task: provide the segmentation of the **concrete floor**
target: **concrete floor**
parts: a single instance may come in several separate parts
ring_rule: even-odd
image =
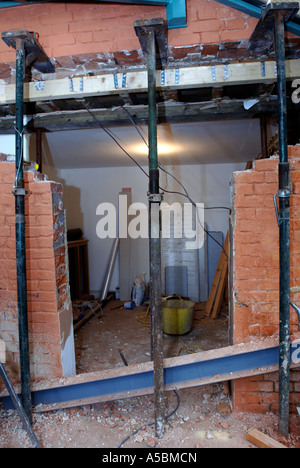
[[[138,307],[133,310],[123,309],[121,301],[111,301],[100,311],[96,314],[75,333],[75,341],[77,373],[89,372],[125,366],[124,358],[128,365],[150,361],[151,351],[150,319],[147,313],[147,305]],[[215,320],[205,317],[204,312],[204,304],[196,304],[192,329],[190,333],[180,336],[172,336],[164,333],[164,357],[166,358],[228,346],[228,319],[225,310],[221,311],[219,318]]]

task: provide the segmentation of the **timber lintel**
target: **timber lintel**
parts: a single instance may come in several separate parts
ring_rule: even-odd
[[[247,100],[236,100],[232,99],[214,100],[206,102],[190,103],[171,102],[161,103],[157,105],[157,117],[158,123],[165,123],[194,122],[235,119],[245,119],[256,118],[261,115],[265,115],[272,116],[277,115],[277,101],[276,97],[268,96],[253,101],[253,105],[247,110]],[[26,125],[26,132],[33,132],[37,129],[42,129],[46,132],[85,129],[99,127],[98,122],[105,126],[126,125],[130,122],[127,114],[123,107],[116,107],[111,109],[92,109],[90,112],[86,110],[79,110],[48,112],[33,115]],[[134,118],[136,123],[147,124],[148,120],[148,107],[144,105],[130,106],[126,105],[126,109]],[[8,117],[0,117],[0,132],[3,134],[13,134],[15,131],[15,119],[12,115]]]
[[[156,72],[157,91],[165,91],[177,89],[227,86],[256,83],[272,83],[277,81],[275,61],[254,61],[248,62],[214,65],[208,65],[160,70]],[[102,96],[114,94],[147,92],[147,70],[140,71],[126,71],[118,73],[112,73],[94,76],[88,76],[40,81],[35,81],[24,84],[24,102],[32,102],[62,99],[76,99],[91,96]],[[0,106],[15,103],[15,84],[0,84]],[[300,77],[300,60],[286,60],[286,74],[289,81]]]

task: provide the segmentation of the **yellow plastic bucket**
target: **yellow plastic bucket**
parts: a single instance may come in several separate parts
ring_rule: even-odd
[[[179,300],[167,300],[163,302],[162,313],[163,329],[164,333],[171,335],[182,335],[186,334],[190,332],[192,328],[194,309],[195,303],[190,301],[184,300]]]

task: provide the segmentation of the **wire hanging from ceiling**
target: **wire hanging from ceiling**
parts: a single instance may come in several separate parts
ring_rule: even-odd
[[[228,255],[222,244],[217,241],[201,223],[198,212],[197,205],[194,201],[189,195],[186,189],[182,183],[172,174],[170,172],[163,168],[159,162],[159,168],[164,172],[174,179],[183,189],[184,193],[176,191],[172,191],[161,188],[163,187],[158,187],[164,192],[172,194],[176,194],[187,198],[190,202],[196,209],[196,214],[199,223],[204,232],[217,244],[221,247],[225,254],[228,259]],[[122,146],[114,136],[97,118],[92,111],[84,101],[83,104],[85,108],[95,121],[113,140],[124,153],[136,164],[145,175],[149,178],[149,175],[133,156]],[[121,106],[123,110],[125,110],[131,121],[146,145],[148,146],[148,144],[144,137],[141,133],[133,119],[127,109]],[[227,207],[204,207],[204,209],[222,209],[231,211],[231,209]]]

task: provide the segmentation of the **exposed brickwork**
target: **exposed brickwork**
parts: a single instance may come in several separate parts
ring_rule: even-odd
[[[234,173],[233,180],[234,211],[233,216],[234,229],[233,234],[234,261],[233,268],[233,319],[234,323],[233,340],[235,344],[266,337],[278,336],[279,320],[279,234],[273,200],[273,195],[278,191],[278,157],[255,161],[255,168],[244,172]],[[246,410],[262,412],[278,410],[278,373],[238,380],[234,384],[234,402],[236,410]],[[291,287],[300,285],[300,237],[299,233],[300,205],[300,146],[289,147],[293,193],[291,199]],[[300,371],[294,370],[291,374],[291,412],[296,412],[295,403],[299,404],[300,398],[299,387]],[[297,314],[291,309],[291,329],[292,335],[298,333],[298,323]],[[300,293],[294,293],[293,300],[296,304],[300,304]]]
[[[28,191],[25,204],[28,310],[30,350],[30,358],[32,379],[59,377],[63,375],[62,362],[62,350],[66,339],[65,316],[69,311],[70,300],[66,262],[65,233],[64,216],[61,185],[44,180],[43,176],[33,171],[26,171],[24,175],[25,187]],[[7,162],[5,155],[1,155],[0,170],[1,197],[0,254],[0,267],[1,271],[0,280],[0,337],[6,342],[7,358],[7,369],[16,382],[19,378],[18,364],[19,360],[16,262],[14,198],[12,191],[13,182],[15,177],[15,161]]]
[[[41,45],[55,65],[55,78],[62,78],[75,75],[98,74],[129,67],[146,67],[146,62],[133,26],[135,20],[158,17],[166,18],[166,8],[162,6],[99,4],[84,5],[68,3],[55,4],[47,3],[1,9],[0,22],[1,30],[25,29],[37,31]],[[209,62],[216,63],[253,59],[271,59],[272,53],[252,56],[247,49],[247,42],[258,20],[231,8],[227,7],[214,0],[187,0],[187,27],[167,30],[169,50],[169,66],[196,65]],[[1,40],[0,47],[0,78],[11,83],[15,76],[15,51]],[[300,56],[299,39],[289,38],[286,53],[287,58],[296,58]],[[32,68],[33,79],[52,79],[53,74],[41,76]]]

